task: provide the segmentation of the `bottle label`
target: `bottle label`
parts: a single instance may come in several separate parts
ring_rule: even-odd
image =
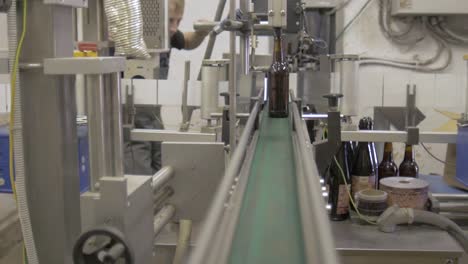
[[[337,205],[337,211],[336,209],[337,214],[341,215],[348,214],[349,212],[349,205],[350,201],[348,191],[349,193],[351,185],[344,185],[344,184],[339,186],[338,200]]]
[[[359,176],[353,175],[352,178],[352,193],[355,194],[359,192],[360,191],[367,189],[375,189],[376,178],[375,175],[369,176]]]

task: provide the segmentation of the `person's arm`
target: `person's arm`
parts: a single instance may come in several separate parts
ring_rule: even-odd
[[[211,31],[212,30],[198,30],[194,32],[184,32],[185,45],[184,49],[189,50],[195,49],[196,48],[202,43],[204,39]],[[199,22],[208,22],[208,20],[202,19],[197,21]]]
[[[196,31],[194,32],[184,32],[185,45],[184,49],[189,50],[195,49],[196,48],[202,43],[204,39],[209,33],[209,31]]]

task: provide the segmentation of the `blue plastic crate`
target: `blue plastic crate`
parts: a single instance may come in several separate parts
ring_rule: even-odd
[[[81,193],[85,192],[89,190],[89,158],[88,133],[86,125],[79,125],[77,133],[78,133],[78,148],[79,166],[80,188]],[[4,127],[0,127],[0,193],[12,193],[12,189],[10,180],[9,175],[9,134],[8,127],[2,126]]]
[[[456,177],[459,182],[465,184],[463,185],[468,186],[468,131],[468,127],[463,127],[459,126],[458,131],[457,139],[456,172]]]

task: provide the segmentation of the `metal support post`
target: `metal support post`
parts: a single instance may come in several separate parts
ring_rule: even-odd
[[[230,103],[229,101],[230,109],[229,115],[230,129],[230,153],[234,153],[237,143],[237,135],[236,130],[237,117],[236,119],[237,111],[237,71],[236,67],[237,63],[236,52],[236,32],[230,32],[230,57],[231,61],[229,69],[229,85]],[[236,0],[230,0],[230,19],[235,21],[236,15]]]
[[[241,70],[243,74],[248,75],[250,72],[250,56],[249,52],[250,42],[250,38],[249,33],[241,33],[240,38],[240,48]],[[245,14],[249,13],[250,5],[250,1],[248,0],[241,0],[240,3],[240,10]]]
[[[240,60],[241,70],[243,74],[248,75],[250,72],[250,55],[249,53],[250,39],[248,34],[242,34],[240,37]]]
[[[119,72],[115,72],[113,73],[103,75],[104,83],[104,127],[105,143],[104,147],[106,154],[106,164],[109,174],[104,176],[124,177],[123,162],[123,132],[122,128],[121,101],[121,81]]]
[[[104,124],[103,120],[104,110],[103,108],[104,104],[103,100],[104,94],[102,82],[102,76],[98,75],[88,75],[85,80],[86,86],[86,111],[88,118],[88,130],[89,152],[90,168],[89,166],[90,184],[90,189],[93,193],[97,190],[96,185],[101,177],[106,174],[105,163],[106,158],[104,149],[103,149],[105,137],[104,132]]]
[[[96,191],[96,184],[102,176],[110,176],[123,177],[123,141],[120,104],[121,100],[120,89],[120,78],[117,72],[113,74],[99,75],[86,75],[86,89],[87,109],[89,136],[90,166],[90,183],[91,191]]]
[[[205,52],[204,56],[204,60],[210,59],[212,54],[217,35],[215,32],[211,32],[209,36],[209,40]],[[219,0],[214,19],[215,22],[220,21],[223,14],[224,10],[227,0]],[[197,80],[201,80],[201,68],[198,76]]]
[[[22,72],[20,76],[22,87],[21,92],[22,104],[16,106],[21,109],[23,120],[22,126],[24,141],[24,168],[27,186],[26,185],[32,227],[39,263],[57,264],[72,263],[72,250],[74,242],[80,232],[80,213],[78,165],[78,146],[76,122],[76,100],[74,84],[74,76],[46,76],[39,68]],[[41,1],[28,1],[27,32],[20,62],[27,63],[42,63],[45,58],[71,57],[73,53],[73,31],[72,8],[64,6],[46,5]]]
[[[416,126],[415,111],[416,113],[416,84],[411,87],[408,83],[407,88],[406,109],[406,120],[405,125],[406,128]]]

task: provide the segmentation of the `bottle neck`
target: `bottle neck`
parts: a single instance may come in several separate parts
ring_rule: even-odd
[[[282,48],[282,32],[281,28],[275,28],[274,31],[274,45],[273,58],[273,62],[283,62],[284,60],[284,56]]]
[[[413,161],[414,159],[414,155],[413,146],[411,145],[406,145],[405,150],[404,162],[405,161]]]
[[[383,160],[386,161],[393,161],[393,147],[392,143],[386,142],[384,147],[384,151]]]

